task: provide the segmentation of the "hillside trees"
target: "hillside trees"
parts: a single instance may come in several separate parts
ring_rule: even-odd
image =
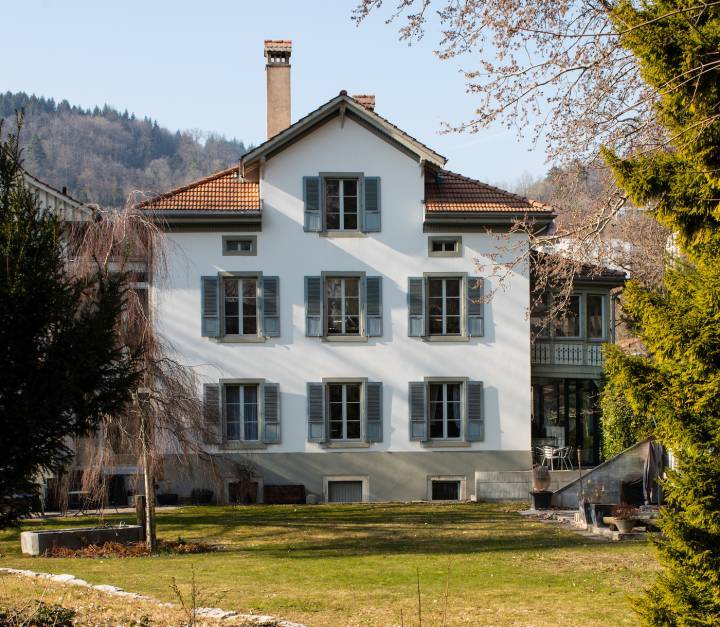
[[[40,474],[57,472],[69,461],[72,452],[68,445],[68,436],[92,432],[104,414],[115,411],[125,403],[138,376],[136,352],[129,351],[118,341],[117,326],[125,296],[123,277],[97,270],[75,279],[67,271],[63,239],[63,224],[55,213],[40,210],[35,195],[24,185],[17,132],[3,136],[0,123],[0,352],[0,432],[2,436],[2,458],[0,462],[0,527],[8,525],[27,512]]]

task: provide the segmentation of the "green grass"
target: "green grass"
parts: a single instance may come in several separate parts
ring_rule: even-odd
[[[200,555],[161,555],[150,557],[95,559],[63,558],[31,558],[20,555],[18,530],[0,533],[1,565],[58,573],[67,572],[95,583],[107,583],[173,601],[170,585],[173,577],[188,590],[192,566],[201,591],[201,602],[231,609],[266,613],[315,625],[400,625],[401,609],[405,625],[417,625],[416,571],[420,577],[423,625],[442,624],[445,585],[449,583],[447,625],[636,624],[636,620],[628,602],[628,595],[639,592],[658,570],[650,547],[644,543],[612,543],[586,538],[555,526],[526,520],[511,506],[483,504],[370,504],[366,505],[311,506],[191,507],[158,513],[158,536],[167,539],[201,540],[222,546],[223,551]],[[92,524],[96,519],[84,517],[25,522],[22,529],[55,528]],[[132,519],[109,515],[106,519]]]

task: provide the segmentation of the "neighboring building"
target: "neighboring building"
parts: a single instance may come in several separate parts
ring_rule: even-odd
[[[300,484],[327,501],[472,498],[476,495],[476,472],[526,471],[531,467],[532,385],[555,380],[565,395],[598,378],[600,363],[596,343],[610,336],[608,284],[598,288],[604,300],[594,301],[595,287],[579,286],[579,323],[567,322],[561,333],[579,332],[577,340],[538,342],[531,351],[529,310],[530,278],[527,264],[513,268],[500,290],[492,271],[477,269],[510,262],[529,245],[527,235],[509,231],[515,220],[529,215],[541,230],[555,217],[549,207],[445,170],[446,159],[375,112],[374,97],[339,94],[290,126],[290,41],[266,41],[269,139],[246,154],[238,165],[138,205],[165,224],[171,244],[168,282],[153,287],[152,302],[156,324],[184,362],[197,367],[206,382],[203,391],[213,437],[207,448],[222,458],[252,460],[260,499],[263,486]],[[188,480],[167,472],[160,488],[184,496],[203,479]],[[229,500],[235,479],[227,476],[219,499]],[[548,412],[539,427],[546,434],[551,421]],[[569,343],[574,356],[563,357]]]
[[[27,172],[23,170],[23,174],[26,186],[32,190],[36,195],[41,209],[50,209],[57,212],[63,221],[68,222],[83,222],[91,218],[93,213],[91,208],[79,201],[69,196],[65,188],[61,191],[56,189]]]

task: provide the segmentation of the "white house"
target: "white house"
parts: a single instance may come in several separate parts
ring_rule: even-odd
[[[374,111],[374,96],[348,96],[345,91],[290,124],[290,41],[265,41],[269,139],[246,154],[236,166],[140,204],[166,225],[170,242],[170,279],[153,289],[154,320],[186,364],[196,367],[203,377],[207,416],[215,434],[207,448],[219,457],[253,461],[259,500],[270,486],[300,486],[323,501],[460,499],[476,497],[476,476],[501,471],[528,471],[531,466],[531,405],[530,279],[527,264],[515,268],[499,290],[491,271],[477,269],[511,261],[528,244],[526,235],[508,232],[516,219],[531,215],[538,228],[545,228],[554,217],[549,207],[446,170],[446,159]],[[187,480],[165,474],[162,489],[186,495],[201,479]],[[233,478],[228,476],[218,500],[232,499]],[[545,376],[569,376],[567,372],[547,372]],[[601,322],[608,329],[607,306]]]

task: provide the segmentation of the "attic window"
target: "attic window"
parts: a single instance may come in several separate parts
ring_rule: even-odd
[[[458,257],[462,256],[462,240],[461,236],[433,236],[428,238],[428,256],[433,257]]]
[[[257,240],[256,236],[223,236],[223,255],[228,256],[257,256]]]

